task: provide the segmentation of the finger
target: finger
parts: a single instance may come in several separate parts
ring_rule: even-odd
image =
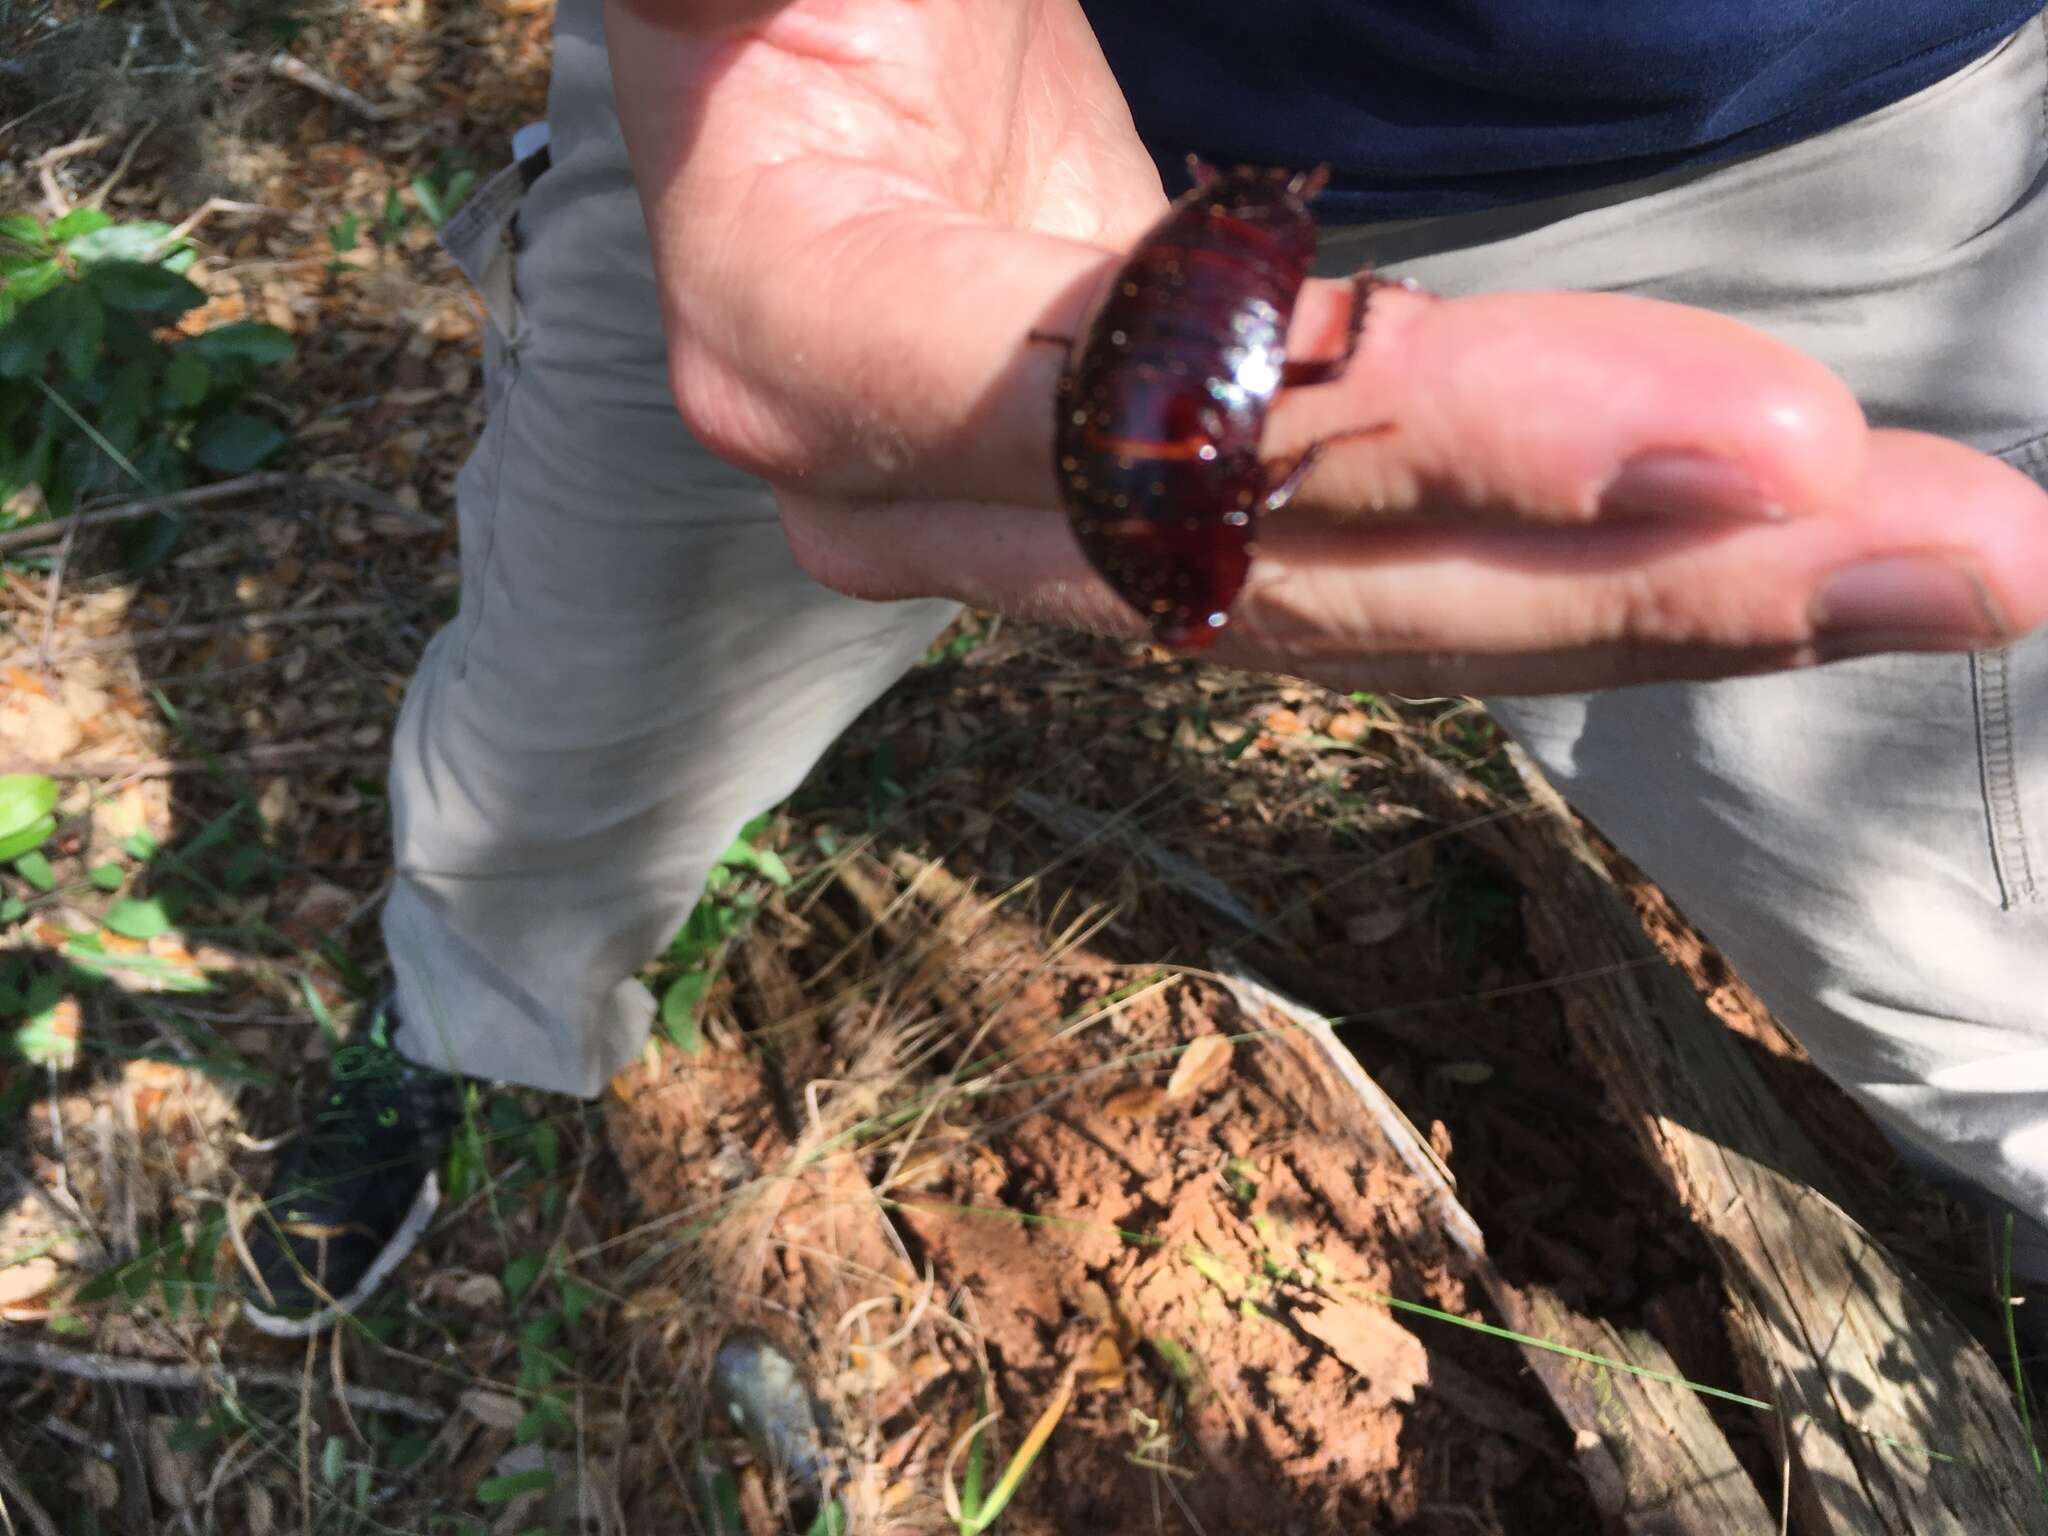
[[[1366,422],[1391,422],[1386,433],[1334,443],[1296,502],[1304,511],[1372,520],[1421,515],[1489,520],[1588,521],[1601,516],[1776,520],[1822,507],[1861,478],[1866,430],[1860,409],[1845,385],[1817,361],[1749,327],[1703,310],[1614,294],[1521,293],[1443,300],[1387,286],[1373,290],[1352,366],[1331,384],[1282,392],[1269,419],[1268,452],[1277,459]],[[1325,355],[1351,301],[1312,284],[1290,344],[1295,356]]]
[[[2048,623],[2048,496],[2017,471],[1944,439],[1904,432],[1873,433],[1861,480],[1832,507],[1778,523],[1617,521],[1575,525],[1346,526],[1304,522],[1270,530],[1216,658],[1350,686],[1534,692],[1741,673],[1885,650],[1951,650],[1993,645]],[[785,509],[792,545],[814,574],[867,598],[941,595],[1020,616],[1111,633],[1140,635],[1144,628],[1091,571],[1054,515],[1017,507],[894,504],[852,509],[794,501]]]

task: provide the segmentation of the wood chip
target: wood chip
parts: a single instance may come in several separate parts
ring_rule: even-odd
[[[1154,1084],[1120,1091],[1109,1098],[1104,1105],[1104,1112],[1114,1118],[1146,1118],[1156,1115],[1168,1106],[1169,1100],[1165,1090]]]
[[[1178,1104],[1193,1099],[1218,1083],[1228,1071],[1234,1048],[1229,1037],[1209,1033],[1194,1040],[1183,1053],[1165,1088],[1165,1098]]]

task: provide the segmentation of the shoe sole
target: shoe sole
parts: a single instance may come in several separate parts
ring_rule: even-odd
[[[380,1288],[391,1273],[417,1246],[441,1203],[437,1175],[428,1173],[413,1204],[393,1236],[373,1260],[354,1289],[319,1311],[301,1316],[267,1312],[253,1298],[244,1300],[244,1316],[255,1328],[273,1337],[301,1338],[323,1330],[356,1309]]]

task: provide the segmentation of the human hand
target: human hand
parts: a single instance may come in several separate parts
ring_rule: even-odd
[[[654,239],[678,407],[700,439],[775,484],[792,550],[820,582],[865,598],[944,596],[1013,614],[1121,634],[1143,629],[1084,562],[1060,512],[1050,450],[1057,353],[1027,343],[1030,330],[1071,334],[1164,201],[1112,81],[1072,0],[795,0],[613,0],[607,23],[624,124]],[[1441,301],[1381,290],[1352,365],[1337,383],[1283,393],[1269,418],[1267,456],[1284,461],[1310,442],[1390,419],[1396,430],[1332,447],[1291,506],[1262,528],[1257,563],[1215,655],[1235,664],[1396,691],[1528,693],[1763,670],[1877,650],[1988,646],[2048,621],[2048,497],[2017,472],[1941,438],[1869,429],[1845,387],[1817,363],[1729,320],[1678,306],[1597,294],[1510,294]],[[1344,324],[1349,285],[1310,283],[1291,334],[1294,356],[1327,356]]]

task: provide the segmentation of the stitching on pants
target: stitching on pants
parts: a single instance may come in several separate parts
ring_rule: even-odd
[[[2045,895],[2032,866],[2020,798],[2012,700],[2009,679],[2010,651],[1977,652],[1971,656],[1982,784],[1986,805],[1992,858],[2004,909],[2041,903]]]

